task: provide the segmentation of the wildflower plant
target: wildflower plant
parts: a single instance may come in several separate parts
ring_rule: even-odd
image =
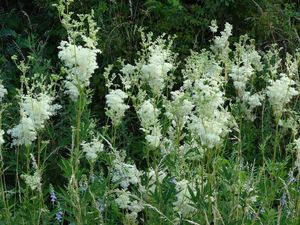
[[[265,51],[256,49],[254,41],[244,34],[235,44],[230,41],[234,29],[228,22],[222,32],[214,20],[209,27],[213,34],[210,48],[192,52],[184,61],[177,55],[174,39],[166,34],[157,37],[140,29],[141,44],[134,60],[120,59],[113,65],[108,65],[104,70],[98,65],[97,58],[101,52],[98,46],[99,34],[93,11],[88,14],[74,14],[71,0],[60,0],[56,7],[67,36],[58,46],[59,71],[54,71],[50,68],[38,73],[34,52],[19,60],[16,55],[12,59],[20,74],[19,86],[13,89],[9,79],[3,78],[0,83],[0,224],[206,224],[299,224],[300,153],[299,128],[299,52],[282,57],[282,53],[276,45]],[[92,76],[101,77],[105,93],[101,98],[103,112],[92,111],[93,103],[100,101],[90,85]]]

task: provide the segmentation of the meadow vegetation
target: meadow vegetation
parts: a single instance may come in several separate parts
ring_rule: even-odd
[[[300,79],[299,75],[300,53],[295,47],[299,44],[297,29],[290,20],[280,34],[290,37],[281,42],[274,32],[271,41],[267,35],[256,43],[251,34],[234,35],[235,26],[228,22],[207,17],[201,24],[205,43],[198,44],[194,29],[185,34],[186,27],[171,32],[170,20],[151,28],[132,20],[125,25],[129,35],[109,36],[103,26],[107,21],[97,21],[99,10],[104,14],[123,5],[123,1],[108,8],[106,1],[88,12],[82,13],[78,5],[71,0],[61,0],[51,7],[60,24],[58,30],[64,28],[65,32],[55,47],[53,43],[41,42],[30,31],[26,38],[9,29],[1,30],[2,45],[11,49],[1,48],[0,117],[0,224],[68,224],[79,225],[102,224],[147,224],[151,225],[184,224],[224,224],[281,224],[300,225],[300,106],[299,98]],[[156,6],[156,13],[182,13],[187,13],[181,1],[174,1],[146,1]],[[273,7],[282,13],[292,12],[298,5],[286,3],[285,12]],[[135,18],[134,3],[129,1],[131,18]],[[223,4],[228,8],[234,0],[223,0]],[[211,11],[218,7],[208,0],[211,4]],[[27,45],[26,50],[19,46],[23,42]],[[266,6],[268,1],[262,1],[261,5]],[[117,39],[121,42],[107,44]],[[199,5],[204,9],[210,5]],[[273,23],[282,24],[279,19]],[[88,7],[83,4],[82,11]],[[90,5],[97,4],[90,0]]]

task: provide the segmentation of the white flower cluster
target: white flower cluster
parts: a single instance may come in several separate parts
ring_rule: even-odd
[[[243,43],[243,44],[240,43],[236,44],[236,48],[235,55],[240,57],[235,57],[237,58],[232,66],[231,71],[228,76],[231,77],[233,81],[234,86],[237,91],[238,96],[241,100],[242,99],[246,89],[246,86],[251,77],[255,74],[256,70],[259,71],[262,69],[261,57],[255,49],[255,46],[252,44],[245,44],[248,40],[247,36],[239,41]]]
[[[194,106],[193,102],[189,98],[189,97],[183,90],[179,90],[171,92],[172,100],[165,100],[163,105],[165,110],[165,114],[170,121],[170,125],[167,131],[167,135],[163,138],[161,146],[161,153],[164,155],[174,152],[175,149],[179,147],[180,143],[187,135],[184,131],[185,126],[190,122],[190,120]],[[181,151],[181,153],[185,154],[185,151]]]
[[[222,142],[224,135],[226,135],[229,131],[228,125],[230,117],[229,113],[225,111],[216,111],[212,117],[210,118],[203,118],[195,116],[192,117],[192,121],[189,127],[189,128],[194,136],[200,138],[201,143],[202,147],[213,148],[217,146]]]
[[[211,26],[209,26],[210,29],[212,33],[216,33],[218,29],[218,26],[216,20],[212,20],[211,22]]]
[[[160,170],[156,172],[152,167],[148,173],[149,182],[148,185],[149,189],[153,194],[157,186],[157,182],[159,182],[159,184],[162,184],[163,180],[167,177],[167,173],[165,171],[161,170]]]
[[[7,133],[11,135],[13,138],[12,146],[13,145],[22,145],[24,144],[26,146],[30,145],[35,139],[36,141],[37,134],[35,129],[34,124],[31,118],[27,117],[23,114],[19,124],[13,128],[7,131]]]
[[[0,82],[0,103],[1,103],[4,97],[7,93],[7,91],[5,87],[3,85],[1,81]],[[4,140],[3,136],[5,132],[4,131],[0,129],[0,146],[4,144],[5,141]]]
[[[1,103],[4,97],[7,93],[7,90],[2,83],[1,81],[0,83],[0,103]]]
[[[178,127],[181,131],[190,118],[190,116],[194,107],[194,105],[188,98],[183,91],[173,91],[172,93],[171,91],[172,100],[170,101],[165,101],[164,106],[166,111],[165,115],[172,121],[171,123],[173,128]]]
[[[40,170],[39,170],[35,159],[33,155],[34,154],[30,154],[30,155],[32,162],[33,167],[35,170],[34,174],[33,175],[23,174],[21,176],[24,180],[27,186],[29,186],[33,192],[34,191],[37,190],[41,192],[41,185],[42,187],[41,180],[42,180]]]
[[[128,96],[126,93],[119,89],[115,89],[117,90],[111,90],[109,94],[106,95],[106,103],[108,107],[108,108],[106,111],[106,115],[110,117],[114,125],[118,125],[121,121],[124,116],[125,112],[129,107],[128,105],[124,103],[124,100],[128,98]]]
[[[141,121],[142,129],[146,134],[146,139],[150,146],[154,147],[155,148],[159,146],[161,137],[161,132],[158,118],[159,114],[159,110],[154,107],[150,100],[145,100],[142,104],[137,112],[138,115]]]
[[[130,224],[135,224],[136,218],[137,220],[138,213],[142,211],[144,207],[142,203],[135,200],[132,201],[130,198],[130,193],[127,191],[123,191],[115,200],[115,201],[119,208],[122,209],[129,210],[130,212],[131,213],[127,213],[125,217],[127,221]]]
[[[35,129],[39,129],[44,128],[44,124],[51,116],[55,115],[57,111],[61,108],[61,106],[57,104],[52,104],[54,100],[54,97],[44,93],[40,93],[35,97],[29,96],[31,95],[26,95],[22,96],[22,101],[20,104],[20,106],[25,115],[31,119],[33,121]]]
[[[184,91],[191,96],[190,100],[195,107],[191,116],[190,117],[191,122],[189,123],[188,128],[194,138],[199,138],[202,147],[212,148],[221,143],[222,139],[229,131],[229,124],[231,116],[229,112],[224,107],[225,100],[224,96],[224,92],[222,89],[223,81],[220,75],[221,71],[220,68],[213,59],[208,58],[206,53],[199,54],[195,53],[187,60],[187,68],[184,72]]]
[[[167,61],[169,57],[169,53],[167,50],[163,49],[163,46],[159,45],[149,46],[150,56],[148,60],[148,64],[143,65],[141,69],[143,76],[143,80],[147,82],[150,87],[152,91],[155,95],[159,95],[164,88],[165,86],[165,81],[168,73],[173,67],[173,65]]]
[[[176,190],[177,192],[176,196],[176,200],[173,204],[173,209],[177,212],[183,216],[187,216],[194,212],[195,212],[196,209],[191,205],[192,203],[191,199],[190,201],[191,195],[189,190],[189,188],[192,190],[194,189],[187,184],[191,183],[189,181],[184,179],[185,180],[183,180],[176,182]]]
[[[252,95],[251,96],[250,92],[245,91],[243,97],[243,102],[247,104],[246,115],[247,119],[251,120],[249,121],[254,121],[256,117],[253,113],[254,108],[255,108],[262,105],[262,103],[260,103],[264,100],[264,96],[262,94],[256,93]]]
[[[41,177],[39,171],[35,171],[33,175],[24,174],[20,176],[24,179],[24,180],[26,184],[26,185],[30,187],[32,191],[39,190],[41,190]]]
[[[0,146],[4,144],[5,142],[3,136],[5,132],[2,130],[0,130]]]
[[[98,138],[94,137],[91,142],[88,143],[84,141],[81,144],[82,149],[85,154],[87,160],[93,162],[97,159],[99,153],[103,151],[104,149],[104,145],[102,143]]]
[[[282,73],[280,79],[275,80],[275,81],[271,80],[270,82],[270,86],[267,87],[267,89],[266,93],[269,99],[269,101],[273,109],[274,113],[276,117],[280,117],[282,113],[284,110],[284,106],[290,102],[293,97],[299,94],[299,92],[294,88],[295,82],[291,79],[285,74]]]
[[[296,157],[295,166],[298,170],[299,172],[300,170],[300,138],[299,138],[294,141],[296,146]]]
[[[258,106],[261,106],[261,101],[263,100],[263,96],[258,94],[259,93],[256,93],[252,95],[251,96],[250,92],[245,92],[243,97],[243,101],[248,103],[248,104],[251,110],[252,109],[253,109]]]
[[[20,105],[21,119],[19,124],[13,128],[7,131],[7,133],[12,135],[13,139],[12,145],[29,145],[35,140],[37,135],[37,131],[44,128],[44,123],[52,116],[56,114],[57,110],[61,108],[61,105],[53,104],[54,98],[46,93],[41,93],[34,97],[31,95],[23,95]]]
[[[118,158],[113,161],[112,183],[113,182],[119,184],[123,189],[127,189],[131,183],[132,184],[135,185],[140,184],[140,177],[142,174],[136,167],[135,165],[127,164],[123,162],[119,159]]]
[[[80,93],[80,89],[83,89],[89,86],[90,79],[95,70],[98,66],[96,61],[97,53],[102,52],[98,49],[94,48],[89,48],[81,46],[77,46],[66,41],[62,41],[59,47],[60,50],[58,56],[60,60],[64,63],[67,68],[67,75],[65,83],[66,92],[70,97],[73,101],[76,101]]]
[[[226,22],[224,31],[221,32],[221,36],[217,36],[215,37],[213,45],[211,47],[212,51],[216,54],[220,56],[221,59],[224,59],[228,57],[228,54],[230,51],[228,38],[232,35],[232,25]],[[217,28],[216,24],[212,24],[212,28],[211,28],[214,33],[218,30],[215,29]]]
[[[239,97],[241,98],[243,95],[246,88],[246,85],[248,81],[254,73],[254,71],[252,67],[250,66],[243,66],[233,65],[231,71],[232,72],[228,75],[233,79],[233,82],[234,86],[237,91]]]

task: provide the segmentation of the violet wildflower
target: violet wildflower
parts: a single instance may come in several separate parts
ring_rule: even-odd
[[[50,199],[53,204],[55,203],[57,199],[56,195],[54,191],[53,190],[50,194]]]
[[[285,192],[284,192],[281,197],[280,200],[280,205],[281,207],[285,207],[286,203],[286,198],[287,196]]]
[[[175,185],[176,185],[177,181],[175,177],[174,177],[170,179],[170,182]]]
[[[105,205],[104,200],[100,200],[102,199],[98,200],[97,204],[98,208],[98,209],[101,213],[104,212],[105,208]]]
[[[58,222],[61,222],[62,221],[63,213],[61,210],[56,213],[56,217],[55,217]]]

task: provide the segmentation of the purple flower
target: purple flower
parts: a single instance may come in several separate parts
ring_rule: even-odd
[[[62,220],[63,212],[61,210],[57,212],[56,215],[56,220],[59,222],[63,221]]]
[[[171,178],[170,182],[175,185],[176,185],[177,181],[175,177],[174,177],[172,178]]]
[[[289,177],[287,183],[288,185],[295,182],[296,180],[294,176],[292,175],[290,176]]]
[[[50,194],[50,199],[53,204],[55,203],[57,199],[56,195],[54,191],[53,190]]]
[[[105,208],[105,204],[103,200],[99,200],[98,203],[98,208],[101,213],[104,212]]]
[[[285,192],[284,192],[281,197],[280,200],[280,204],[283,208],[286,204],[286,198],[287,196]]]

